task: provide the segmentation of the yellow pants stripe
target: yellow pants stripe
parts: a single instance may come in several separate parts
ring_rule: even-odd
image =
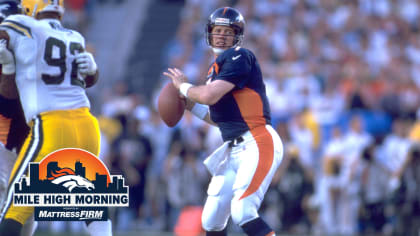
[[[22,160],[19,164],[15,162],[14,170],[13,170],[9,179],[9,183],[6,200],[1,216],[5,214],[9,208],[12,202],[14,184],[21,178],[30,162],[34,162],[37,157],[43,142],[42,121],[39,115],[33,121],[33,125],[32,132],[29,137],[30,137],[30,141],[28,147],[21,150],[26,150]],[[16,163],[18,166],[16,167]]]

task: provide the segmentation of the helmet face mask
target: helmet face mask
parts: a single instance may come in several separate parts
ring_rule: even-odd
[[[209,34],[209,42],[212,47],[216,48],[227,49],[234,46],[238,41],[238,37],[236,32],[233,28],[229,26],[228,26],[217,25],[213,26],[210,33]]]
[[[23,13],[29,16],[36,17],[37,13],[48,12],[55,12],[59,14],[61,17],[64,13],[64,0],[22,0]]]
[[[2,22],[7,16],[15,14],[20,14],[22,13],[22,9],[21,6],[18,1],[10,0],[4,0],[2,1],[0,0],[0,22]]]
[[[240,12],[233,8],[227,7],[223,7],[225,8],[220,8],[216,10],[212,13],[208,19],[208,23],[207,23],[205,31],[206,35],[206,41],[209,46],[218,54],[224,51],[223,49],[214,46],[212,40],[214,36],[212,32],[214,27],[219,25],[220,26],[225,26],[229,27],[234,30],[235,33],[232,47],[240,46],[243,40],[245,24],[245,21],[243,17]]]

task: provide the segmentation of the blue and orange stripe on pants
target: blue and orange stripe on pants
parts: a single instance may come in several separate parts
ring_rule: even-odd
[[[241,114],[249,128],[252,135],[256,141],[259,152],[259,159],[256,170],[250,184],[240,199],[242,199],[256,192],[269,172],[273,163],[274,157],[274,144],[271,135],[265,126],[266,122],[263,112],[263,103],[259,94],[253,90],[248,88],[245,88],[240,90],[233,92],[233,96],[240,110]]]

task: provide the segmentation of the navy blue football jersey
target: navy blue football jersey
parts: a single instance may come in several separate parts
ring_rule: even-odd
[[[224,141],[231,140],[256,127],[263,126],[267,124],[271,124],[271,120],[270,109],[260,67],[254,54],[250,51],[244,48],[237,47],[226,50],[220,55],[216,59],[209,70],[208,77],[211,81],[218,80],[224,80],[236,85],[233,89],[222,97],[216,104],[210,106],[210,113],[211,119],[219,126]]]
[[[29,132],[29,128],[26,123],[20,103],[18,99],[11,100],[7,99],[0,95],[0,141],[5,145],[7,149],[19,151],[26,137]]]

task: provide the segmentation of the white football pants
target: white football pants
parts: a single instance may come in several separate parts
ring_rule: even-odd
[[[226,161],[212,178],[207,192],[208,196],[204,208],[202,215],[202,222],[203,228],[207,231],[222,231],[226,226],[230,215],[234,223],[240,226],[258,217],[258,210],[274,175],[281,162],[283,155],[283,146],[280,138],[275,130],[271,126],[266,125],[247,132],[243,135],[244,141],[231,148],[228,152]]]

